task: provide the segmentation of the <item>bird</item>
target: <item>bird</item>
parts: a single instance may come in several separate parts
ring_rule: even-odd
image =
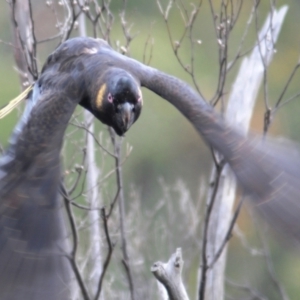
[[[91,112],[99,121],[112,127],[118,135],[123,136],[140,116],[143,105],[141,87],[147,88],[172,104],[187,118],[208,145],[220,153],[233,171],[241,187],[265,217],[294,239],[300,240],[299,203],[300,156],[297,143],[281,143],[272,139],[265,139],[261,143],[261,136],[255,135],[246,136],[215,111],[193,88],[179,79],[117,52],[105,40],[86,37],[77,37],[65,41],[49,56],[42,69],[41,74],[28,93],[26,108],[10,139],[9,147],[0,159],[0,271],[0,298],[5,300],[32,299],[68,299],[70,293],[73,271],[70,265],[67,226],[64,220],[64,208],[61,192],[61,175],[60,154],[65,130],[77,104]]]
[[[0,299],[6,300],[31,299],[69,299],[71,285],[72,272],[69,260],[70,247],[66,241],[68,233],[64,221],[64,208],[60,193],[61,170],[60,161],[60,152],[63,141],[63,135],[73,111],[78,103],[94,114],[97,119],[113,128],[118,135],[123,135],[137,119],[141,112],[143,100],[138,80],[125,70],[100,64],[97,68],[88,69],[79,61],[75,63],[75,70],[72,60],[81,59],[81,53],[72,57],[66,50],[63,61],[55,61],[57,55],[51,56],[41,73],[39,79],[29,91],[26,108],[11,137],[9,146],[5,153],[0,159],[0,292]],[[86,47],[86,55],[90,55]]]

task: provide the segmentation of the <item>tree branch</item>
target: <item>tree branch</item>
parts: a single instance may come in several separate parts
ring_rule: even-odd
[[[166,263],[158,262],[154,263],[152,267],[151,266],[151,271],[158,281],[161,282],[166,289],[170,300],[190,300],[185,289],[181,276],[184,262],[182,256],[181,248],[177,248],[176,252],[172,254],[168,262]]]

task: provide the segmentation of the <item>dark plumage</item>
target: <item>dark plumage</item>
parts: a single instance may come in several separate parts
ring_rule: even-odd
[[[300,240],[299,204],[300,184],[300,157],[294,146],[283,146],[270,141],[261,144],[254,138],[247,138],[225,121],[187,84],[173,77],[117,53],[102,40],[89,38],[75,38],[64,43],[48,58],[41,75],[29,97],[26,109],[12,136],[10,145],[0,162],[0,300],[37,299],[67,299],[70,287],[70,278],[72,274],[66,254],[69,250],[66,240],[66,227],[63,220],[63,205],[59,194],[60,176],[60,165],[59,156],[65,130],[69,119],[78,103],[93,113],[100,121],[113,127],[120,136],[139,118],[142,102],[139,86],[144,86],[172,103],[194,126],[209,145],[221,153],[234,171],[241,186],[254,200],[266,215],[289,234]]]

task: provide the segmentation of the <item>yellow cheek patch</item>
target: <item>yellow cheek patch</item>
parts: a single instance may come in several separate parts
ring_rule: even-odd
[[[141,105],[143,105],[143,99],[141,90],[139,87],[138,92],[139,98],[141,102]]]
[[[103,101],[103,99],[106,89],[106,84],[103,84],[99,90],[97,95],[96,102],[96,107],[99,109],[101,109]]]

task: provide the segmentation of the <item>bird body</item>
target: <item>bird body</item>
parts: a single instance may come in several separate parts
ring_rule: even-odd
[[[0,300],[37,299],[68,299],[72,274],[68,258],[69,254],[66,225],[63,216],[63,206],[60,194],[61,169],[59,157],[65,131],[69,120],[77,104],[90,111],[97,119],[114,128],[119,135],[123,135],[139,117],[143,104],[140,86],[147,88],[173,104],[193,125],[209,146],[218,151],[230,165],[243,189],[249,194],[262,211],[283,230],[300,241],[299,200],[300,156],[294,145],[283,145],[267,140],[262,144],[257,137],[246,137],[224,119],[188,85],[180,80],[118,53],[103,40],[88,38],[74,38],[63,43],[49,56],[33,89],[29,94],[25,111],[12,136],[9,147],[0,161]]]

